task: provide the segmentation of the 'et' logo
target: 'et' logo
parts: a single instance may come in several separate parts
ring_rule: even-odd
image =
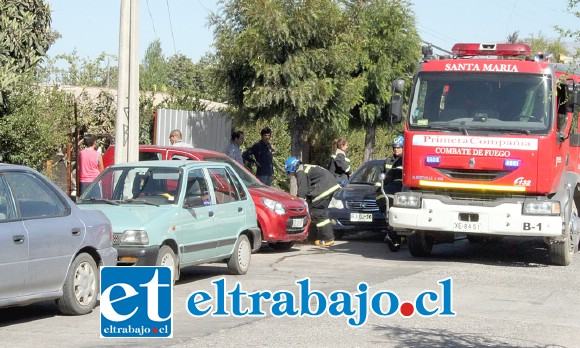
[[[172,337],[173,280],[172,269],[168,267],[102,267],[101,272],[100,306],[101,318],[101,337],[108,338],[133,337],[131,338],[152,337],[165,338]]]

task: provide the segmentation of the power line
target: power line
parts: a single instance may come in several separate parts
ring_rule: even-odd
[[[154,22],[151,11],[150,10],[149,4],[148,0],[146,0],[146,3],[149,15],[150,15],[151,20],[154,33],[156,39],[158,39],[158,36],[157,36],[155,27]]]
[[[170,12],[169,7],[168,0],[166,0],[166,4],[168,13],[170,27],[172,39],[173,41],[174,51],[176,55],[177,53],[176,46],[174,36],[172,25],[171,15]]]

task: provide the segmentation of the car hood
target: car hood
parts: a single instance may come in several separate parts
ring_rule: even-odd
[[[374,200],[378,187],[373,185],[355,184],[350,184],[345,187],[337,191],[334,196],[335,198],[343,200],[357,200],[370,199]]]
[[[102,211],[111,222],[112,228],[114,233],[122,232],[128,229],[146,229],[147,227],[160,221],[168,223],[175,214],[175,206],[171,205],[158,207],[138,204],[122,204],[117,206],[102,204],[83,204],[78,206],[83,209],[94,209]]]
[[[288,193],[271,187],[263,186],[265,187],[250,187],[249,190],[255,202],[256,202],[256,198],[266,198],[274,200],[279,202],[284,205],[288,207],[304,207],[305,205],[304,201],[299,198]]]

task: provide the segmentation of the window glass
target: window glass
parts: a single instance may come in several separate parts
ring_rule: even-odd
[[[253,187],[259,187],[266,186],[262,183],[249,172],[245,169],[237,162],[226,156],[221,157],[204,157],[204,161],[211,161],[216,162],[227,163],[231,166],[241,179],[248,188]]]
[[[60,198],[48,185],[32,174],[20,172],[9,172],[5,174],[17,204],[21,218],[39,218],[63,216],[67,214],[69,209]]]
[[[208,206],[212,204],[209,190],[209,186],[205,177],[202,169],[195,169],[188,172],[187,182],[187,186],[185,197],[185,202],[188,206],[193,207]]]
[[[247,196],[242,184],[238,179],[234,173],[233,170],[228,168],[227,171],[230,178],[232,182],[233,182],[239,196],[240,200],[244,200],[248,197]]]
[[[139,155],[139,161],[159,160],[163,159],[162,158],[162,154],[161,153],[151,152],[140,152]]]
[[[9,220],[15,219],[16,216],[14,208],[12,203],[12,199],[6,183],[3,176],[0,176],[0,222],[4,221]]]
[[[210,168],[209,171],[212,183],[212,187],[215,194],[217,204],[222,204],[240,200],[240,198],[237,192],[234,184],[230,176],[227,175],[225,168]]]
[[[349,182],[353,184],[360,184],[369,183],[373,184],[380,181],[379,176],[381,172],[382,161],[374,165],[367,165],[357,171],[352,177]]]
[[[103,195],[103,200],[108,200],[117,201],[124,204],[139,203],[162,205],[175,204],[179,199],[180,171],[176,168],[148,167],[136,167],[132,168],[126,168],[108,169],[96,179],[101,182]],[[91,203],[90,199],[84,194],[77,200],[77,204]]]

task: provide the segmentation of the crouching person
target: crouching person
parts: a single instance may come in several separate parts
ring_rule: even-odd
[[[302,164],[296,157],[289,157],[285,163],[285,171],[289,174],[295,176],[297,180],[297,196],[306,200],[308,204],[311,217],[317,228],[317,238],[314,245],[326,247],[334,245],[334,236],[330,221],[326,214],[326,210],[331,200],[333,193],[341,187],[337,184],[335,176],[327,170],[317,165]]]

